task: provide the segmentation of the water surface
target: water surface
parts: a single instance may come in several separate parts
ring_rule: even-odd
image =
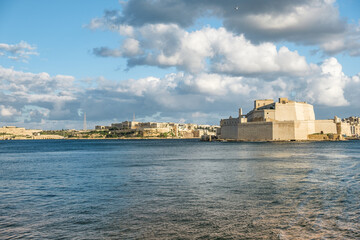
[[[360,141],[336,142],[288,143],[213,143],[190,140],[34,140],[30,141],[0,141],[0,239],[26,238],[31,239],[325,239],[360,239]]]

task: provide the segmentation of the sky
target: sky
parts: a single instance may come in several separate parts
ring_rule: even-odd
[[[238,108],[242,107],[245,113],[251,110],[255,99],[277,99],[282,97],[314,104],[316,119],[332,119],[335,115],[343,118],[360,115],[359,95],[360,91],[360,0],[251,0],[129,0],[125,1],[107,0],[78,1],[62,0],[0,0],[0,125],[47,129],[83,129],[83,115],[86,113],[88,128],[129,120],[147,121],[210,124],[219,124],[220,119],[237,116]]]

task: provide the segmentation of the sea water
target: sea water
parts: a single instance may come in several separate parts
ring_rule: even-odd
[[[183,239],[360,239],[360,141],[334,142],[240,143],[201,142],[197,140],[28,140],[24,141],[0,141],[0,239]]]

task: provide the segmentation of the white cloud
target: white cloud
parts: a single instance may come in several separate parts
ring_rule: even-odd
[[[95,48],[93,49],[93,53],[98,56],[105,57],[121,57],[123,55],[122,51],[121,51],[117,49],[110,49],[106,47],[101,47],[99,48]]]
[[[128,57],[135,56],[141,54],[140,44],[138,40],[132,38],[128,38],[126,39],[125,39],[122,45],[122,52],[123,52],[125,56],[130,56]]]
[[[248,12],[243,14],[233,15],[225,20],[225,26],[238,32],[243,32],[252,39],[257,39],[261,41],[265,39],[272,40],[283,40],[306,43],[315,43],[324,42],[337,34],[344,32],[346,29],[346,23],[340,18],[338,10],[334,5],[334,1],[328,1],[317,0],[313,1],[306,1],[302,3],[291,3],[292,5],[282,11],[274,11],[268,10],[255,12]]]
[[[335,36],[332,38],[327,39],[327,41],[324,41],[320,46],[324,51],[325,53],[334,55],[341,52],[346,53],[351,56],[360,56],[360,24],[359,22],[356,26],[355,24],[349,26],[346,32]]]
[[[129,68],[140,64],[161,67],[174,67],[185,72],[181,76],[177,76],[175,81],[169,81],[173,87],[171,93],[165,90],[163,80],[152,78],[128,81],[121,88],[121,92],[131,92],[139,97],[148,97],[150,93],[149,89],[156,89],[163,97],[157,98],[157,104],[164,104],[171,109],[176,104],[178,92],[193,94],[199,97],[206,103],[215,103],[219,101],[227,101],[236,94],[244,98],[248,96],[266,98],[271,97],[276,98],[284,95],[326,106],[346,106],[350,104],[345,96],[353,96],[349,93],[345,94],[350,83],[354,84],[342,71],[341,66],[335,58],[329,58],[320,65],[308,64],[304,56],[299,55],[297,51],[291,51],[285,47],[277,48],[275,44],[268,42],[257,44],[251,42],[242,35],[236,35],[222,27],[217,29],[209,27],[205,27],[199,30],[188,32],[176,24],[144,24],[133,29],[132,36],[126,40],[120,50],[114,48],[113,52],[129,49],[131,54],[127,55]],[[333,5],[332,1],[318,1],[315,5],[311,4],[304,6],[300,4],[292,9],[289,13],[282,12],[277,15],[266,13],[266,17],[254,13],[245,16],[249,19],[253,16],[258,16],[250,21],[264,30],[279,31],[284,31],[288,28],[294,28],[297,33],[317,21],[324,21],[331,15],[329,21],[337,24],[333,32],[329,28],[324,30],[326,34],[318,35],[318,39],[314,38],[310,41],[322,43],[324,36],[328,36],[322,46],[326,52],[351,51],[355,50],[353,45],[341,38],[345,35],[343,31],[338,31],[342,26],[337,10]],[[354,44],[358,35],[354,34]]]
[[[69,118],[69,116],[73,113],[67,112],[68,105],[76,103],[77,97],[76,95],[82,93],[82,89],[77,87],[74,82],[75,81],[74,77],[61,75],[51,76],[47,73],[34,73],[18,71],[11,68],[5,68],[0,65],[0,86],[1,104],[8,107],[5,110],[3,107],[3,114],[7,114],[19,112],[23,112],[23,117],[31,119],[30,112],[24,110],[31,106],[37,107],[37,116],[40,116],[40,113],[48,111],[51,113],[45,116],[53,118],[56,116],[63,119]],[[67,113],[60,117],[59,113]],[[39,112],[39,108],[44,109]]]
[[[194,121],[205,123],[218,123],[219,119],[226,116],[240,107],[251,107],[253,99],[287,97],[296,100],[309,102],[313,104],[322,105],[332,108],[336,106],[346,106],[350,103],[357,104],[358,98],[357,90],[360,86],[360,75],[349,77],[342,72],[342,67],[335,58],[329,58],[320,65],[312,66],[312,74],[303,76],[297,75],[287,75],[268,80],[263,74],[255,77],[229,75],[221,73],[211,73],[207,72],[191,73],[180,72],[166,75],[162,78],[150,77],[120,81],[110,81],[104,78],[95,79],[96,84],[88,80],[80,83],[71,76],[52,76],[47,73],[27,73],[8,68],[0,67],[0,113],[3,121],[16,121],[13,119],[21,119],[32,126],[35,122],[40,124],[57,120],[73,121],[78,120],[81,128],[82,117],[78,115],[79,108],[86,112],[88,119],[94,121],[121,121],[132,118],[134,111],[139,119],[153,119],[158,112],[158,119],[178,122],[178,119],[183,119],[187,122]]]
[[[0,105],[0,115],[3,117],[7,118],[20,115],[22,113],[16,110],[16,109],[10,106],[8,106]]]
[[[241,77],[235,77],[217,74],[202,73],[195,75],[189,75],[184,78],[184,85],[188,87],[186,88],[208,96],[207,101],[214,101],[214,97],[218,97],[225,96],[229,94],[237,94],[245,96],[249,94],[251,91],[255,91],[257,89],[253,84],[252,86],[247,83],[248,79]]]
[[[27,61],[31,55],[39,55],[36,51],[36,47],[31,45],[24,41],[20,41],[22,42],[16,44],[12,44],[0,43],[0,56],[7,56],[7,58],[14,60],[20,60],[26,62],[28,62]]]
[[[89,28],[109,29],[133,37],[135,29],[148,25],[171,24],[186,28],[194,25],[200,17],[214,17],[223,22],[223,26],[229,31],[242,35],[253,42],[285,41],[308,45],[314,45],[320,48],[327,54],[333,54],[344,52],[352,56],[359,56],[360,34],[358,25],[349,23],[340,16],[336,0],[302,0],[294,1],[282,0],[270,1],[266,0],[248,1],[215,1],[211,0],[193,1],[174,1],[131,0],[121,3],[123,11],[105,11],[104,16],[100,18],[95,18],[88,24]],[[238,10],[233,10],[236,5]]]
[[[32,93],[59,92],[66,92],[72,88],[74,80],[74,77],[70,76],[58,75],[52,77],[46,72],[36,74],[28,72],[15,71],[14,69],[10,68],[5,68],[0,65],[0,83],[4,90],[12,91],[16,92],[18,91]]]
[[[190,115],[194,118],[206,118],[210,115],[208,113],[196,112],[195,112]]]
[[[88,28],[92,30],[94,30],[104,28],[106,29],[107,28],[106,23],[103,18],[95,18],[91,20],[89,24],[87,24],[83,25],[84,28]]]
[[[83,25],[84,28],[88,28],[92,30],[96,30],[98,29],[105,30],[109,30],[113,32],[116,32],[122,35],[129,37],[133,36],[134,31],[133,27],[126,24],[119,24],[117,20],[117,14],[119,14],[115,11],[105,11],[105,13],[104,17],[100,18],[95,18],[91,20],[89,24],[87,24]]]
[[[304,75],[309,74],[312,69],[307,63],[305,57],[301,56],[295,51],[291,51],[285,47],[281,47],[278,51],[274,44],[270,43],[264,43],[257,45],[253,44],[242,35],[237,36],[223,28],[216,29],[208,27],[192,32],[188,32],[173,24],[157,24],[155,25],[146,25],[138,29],[135,34],[135,38],[129,38],[125,40],[122,46],[122,50],[116,49],[98,48],[94,49],[94,53],[101,56],[122,56],[127,55],[129,66],[144,65],[163,67],[170,67],[175,66],[180,70],[184,70],[193,73],[208,72],[223,73],[233,75],[252,75],[267,74]]]
[[[350,104],[345,98],[344,93],[344,89],[347,83],[349,78],[342,72],[342,67],[340,63],[334,58],[330,58],[325,60],[321,66],[321,73],[313,78],[309,79],[308,84],[308,91],[307,96],[314,102],[325,105],[330,106],[345,106]]]
[[[359,91],[358,91],[360,88],[360,73],[352,77],[347,78],[346,86],[344,90],[344,94],[349,102],[354,108],[359,105]],[[359,113],[358,114],[359,116]]]

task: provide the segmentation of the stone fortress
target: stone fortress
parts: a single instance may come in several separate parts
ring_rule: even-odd
[[[4,126],[0,128],[0,133],[1,137],[0,137],[2,140],[9,139],[20,139],[35,138],[33,137],[42,131],[40,130],[30,130],[13,126]]]
[[[64,137],[56,135],[42,135],[40,134],[44,131],[43,130],[37,129],[26,129],[21,127],[11,126],[4,126],[0,128],[0,140],[16,140],[37,139],[63,139]]]
[[[219,139],[227,140],[248,141],[285,141],[308,140],[324,140],[327,138],[330,140],[340,140],[347,136],[359,136],[359,118],[341,120],[338,116],[328,120],[316,120],[313,106],[304,102],[299,102],[291,101],[286,98],[279,98],[279,102],[274,102],[272,99],[260,100],[254,100],[254,109],[247,114],[243,114],[242,109],[239,109],[239,116],[236,118],[222,119],[220,122],[220,128],[217,134]]]

